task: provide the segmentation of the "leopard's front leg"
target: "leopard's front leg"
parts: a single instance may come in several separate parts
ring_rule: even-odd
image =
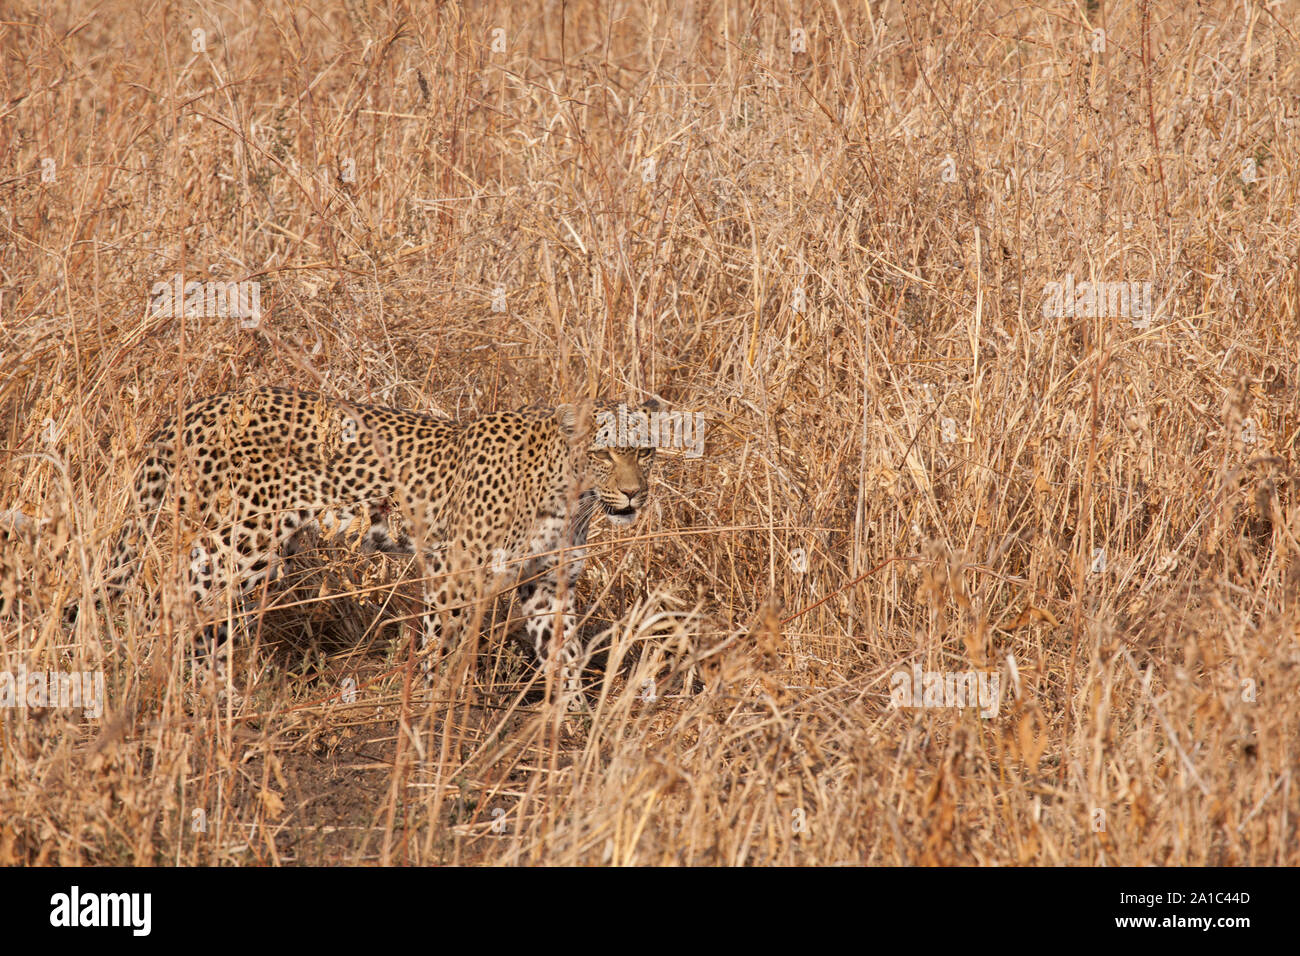
[[[536,580],[521,585],[522,609],[526,619],[526,628],[538,665],[543,668],[548,668],[557,621],[560,628],[560,641],[554,652],[558,655],[558,679],[559,694],[570,711],[582,710],[584,705],[581,680],[583,659],[581,644],[577,636],[574,589],[571,583],[560,595],[556,570],[553,566],[544,572]]]
[[[552,651],[558,658],[558,694],[570,711],[583,710],[586,703],[582,687],[582,672],[585,661],[585,649],[579,638],[575,608],[576,584],[585,567],[589,520],[597,503],[596,492],[589,490],[580,497],[575,508],[569,504],[550,514],[536,526],[527,550],[531,555],[518,578],[518,594],[527,632],[539,667],[548,668]],[[557,626],[559,630],[558,643],[555,636]]]

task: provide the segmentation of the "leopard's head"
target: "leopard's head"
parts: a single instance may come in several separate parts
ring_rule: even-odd
[[[652,399],[637,407],[621,404],[601,402],[596,405],[589,422],[590,441],[586,450],[587,478],[601,510],[614,524],[629,525],[635,522],[648,499],[649,490],[648,477],[655,458],[655,430],[651,416],[659,407],[658,402]]]

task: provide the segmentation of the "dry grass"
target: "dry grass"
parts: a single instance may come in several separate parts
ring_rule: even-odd
[[[1296,4],[1138,3],[598,3],[395,5],[372,2],[39,5],[28,0],[0,24],[0,509],[11,510],[3,563],[11,604],[0,626],[0,670],[103,670],[109,710],[96,722],[71,709],[0,709],[0,863],[1300,864],[1297,431],[1300,38]],[[90,609],[143,437],[178,403],[212,392],[270,381],[457,416],[587,394],[664,400],[710,419],[705,457],[661,454],[652,507],[630,534],[604,529],[586,588],[614,646],[591,718],[567,717],[523,689],[530,676],[492,622],[450,693],[428,702],[408,681],[410,594],[392,568],[319,559],[255,626],[257,648],[236,657],[236,696],[195,693],[182,659],[195,614],[176,594],[176,556],[163,547],[140,595],[100,613]],[[151,286],[172,276],[261,281],[264,320],[150,317]],[[995,670],[1002,680],[1001,710],[890,707],[891,677],[916,665],[927,671]],[[1066,278],[1154,283],[1153,321],[1044,315],[1045,289]],[[59,613],[68,600],[84,608],[74,628]]]

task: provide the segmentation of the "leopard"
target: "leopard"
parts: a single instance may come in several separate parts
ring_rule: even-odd
[[[597,410],[611,403],[590,401],[485,413],[457,420],[407,409],[359,403],[287,387],[266,386],[217,394],[193,401],[163,423],[144,443],[127,517],[111,549],[104,590],[111,601],[126,589],[161,516],[171,515],[182,523],[179,539],[189,550],[184,576],[189,599],[210,618],[225,610],[247,611],[260,585],[277,577],[285,557],[325,535],[341,535],[352,551],[418,557],[422,595],[419,655],[427,682],[462,637],[478,600],[514,590],[535,662],[546,667],[554,653],[558,670],[554,686],[572,709],[581,709],[584,650],[577,636],[576,586],[586,563],[591,520],[600,514],[615,526],[632,526],[647,507],[655,447],[644,441],[618,447],[618,436],[592,426]],[[196,657],[227,639],[237,614],[228,613],[220,623],[203,625],[195,635]],[[660,404],[652,397],[638,411],[653,412]]]

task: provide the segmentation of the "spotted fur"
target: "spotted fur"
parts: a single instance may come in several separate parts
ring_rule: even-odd
[[[528,634],[539,661],[547,661],[556,617],[561,623],[559,654],[562,686],[572,706],[579,688],[581,649],[575,636],[574,585],[582,570],[590,518],[599,510],[616,523],[633,523],[646,502],[654,449],[597,447],[590,411],[571,406],[492,413],[455,423],[412,411],[357,404],[290,389],[264,388],[249,392],[230,392],[196,401],[152,435],[135,482],[132,514],[113,550],[108,579],[109,593],[120,592],[131,578],[142,541],[161,514],[178,513],[189,549],[188,586],[195,605],[209,613],[248,605],[255,587],[275,572],[279,557],[298,546],[306,531],[340,532],[361,550],[405,555],[421,552],[426,609],[421,647],[426,665],[455,645],[478,598],[517,586]]]

